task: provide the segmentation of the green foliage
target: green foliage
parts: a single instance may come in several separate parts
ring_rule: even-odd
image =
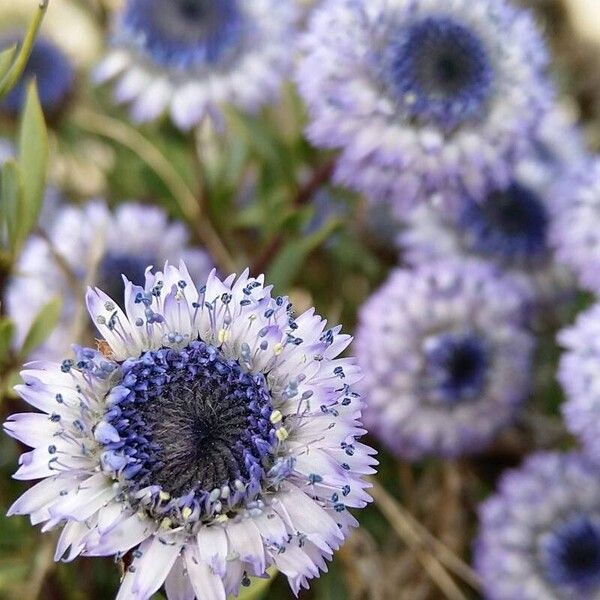
[[[0,318],[0,366],[3,365],[9,355],[15,331],[14,325],[10,319],[6,318]]]
[[[266,595],[276,576],[277,572],[276,568],[269,568],[267,571],[269,577],[263,578],[251,578],[251,585],[241,590],[236,600],[262,600],[266,598]]]
[[[62,301],[60,297],[55,297],[46,303],[39,312],[30,327],[19,353],[24,359],[46,339],[55,327],[59,317],[62,306]]]
[[[28,232],[35,226],[40,212],[44,195],[48,165],[48,142],[45,122],[35,83],[31,82],[29,85],[19,133],[19,165],[22,175],[23,187],[22,202],[23,206],[21,217],[23,221],[22,228]]]
[[[44,196],[48,163],[48,143],[46,127],[35,82],[28,86],[27,96],[19,131],[19,161],[9,160],[1,167],[0,204],[0,223],[6,227],[7,237],[5,251],[15,261],[24,242],[36,225]]]
[[[16,57],[17,45],[15,44],[5,49],[0,52],[0,81],[4,79],[8,73],[13,64]]]

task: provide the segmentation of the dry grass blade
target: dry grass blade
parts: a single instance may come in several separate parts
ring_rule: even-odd
[[[431,576],[441,589],[442,585],[447,586],[449,579],[455,591],[453,596],[448,595],[448,590],[443,591],[451,598],[465,598],[448,574],[446,568],[451,571],[476,590],[480,589],[480,581],[476,573],[453,552],[428,531],[375,480],[371,478],[372,488],[370,492],[374,499],[377,506],[387,519],[401,539],[410,547],[421,555],[420,560]]]

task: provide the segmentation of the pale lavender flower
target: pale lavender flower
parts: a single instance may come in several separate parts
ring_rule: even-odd
[[[413,271],[397,269],[361,309],[356,341],[356,354],[365,376],[359,385],[366,398],[365,423],[393,454],[403,458],[418,459],[428,455],[457,456],[483,450],[501,429],[511,422],[528,393],[531,377],[532,338],[524,326],[525,311],[529,298],[520,285],[488,264],[466,260],[454,260],[423,266]]]
[[[374,200],[390,202],[400,212],[425,201],[451,209],[460,203],[465,193],[480,199],[491,187],[507,185],[519,156],[532,145],[532,132],[547,112],[554,94],[544,76],[547,58],[544,44],[530,15],[502,0],[452,0],[327,0],[315,9],[302,45],[304,55],[297,76],[300,92],[308,105],[310,118],[307,135],[317,146],[341,149],[336,176],[338,182],[361,191]]]
[[[566,350],[561,358],[558,373],[558,378],[566,394],[566,400],[561,407],[568,429],[580,439],[585,449],[595,461],[600,462],[600,339],[600,304],[595,305],[579,315],[575,324],[562,330],[558,336],[559,344]]]
[[[553,190],[553,200],[557,207],[557,214],[551,230],[551,240],[556,249],[557,259],[573,271],[582,287],[596,293],[600,292],[600,157],[588,157],[573,168],[569,175],[559,182]]]
[[[192,599],[223,600],[273,565],[288,578],[294,594],[327,567],[326,563],[357,522],[348,509],[364,507],[370,501],[362,475],[374,472],[374,451],[357,440],[365,433],[360,421],[362,401],[352,387],[361,375],[352,358],[337,358],[352,340],[337,327],[330,329],[312,309],[294,319],[287,297],[272,297],[271,288],[246,273],[220,280],[213,271],[203,285],[195,286],[183,262],[178,269],[167,264],[163,273],[147,271],[144,287],[126,281],[124,309],[98,288],[87,291],[89,314],[108,345],[107,354],[76,346],[76,357],[61,363],[40,362],[27,365],[18,394],[42,412],[13,415],[5,425],[6,432],[34,449],[22,455],[16,479],[43,479],[13,504],[8,514],[29,514],[33,523],[43,523],[44,530],[62,527],[55,558],[69,560],[79,556],[129,555],[133,560],[127,568],[117,599],[147,600],[164,584],[168,600]]]
[[[504,474],[498,492],[480,506],[480,533],[474,548],[474,564],[483,582],[485,597],[490,600],[592,600],[600,597],[600,472],[582,457],[576,454],[541,453],[528,458],[522,467]]]
[[[292,3],[275,0],[223,0],[216,2],[209,0],[127,0],[115,20],[110,51],[96,71],[96,80],[101,81],[117,78],[115,97],[117,102],[130,104],[132,119],[140,122],[151,121],[168,111],[175,125],[184,130],[190,129],[205,117],[210,117],[218,123],[222,120],[222,106],[230,105],[251,113],[276,99],[282,83],[291,69],[294,52],[296,9]]]

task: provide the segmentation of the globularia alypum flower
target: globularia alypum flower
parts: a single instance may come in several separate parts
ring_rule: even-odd
[[[581,286],[595,292],[600,292],[600,159],[582,161],[578,167],[573,169],[569,176],[558,183],[553,191],[554,201],[558,208],[551,231],[551,241],[555,245],[557,258],[575,273]]]
[[[529,458],[521,468],[507,473],[501,480],[498,493],[480,506],[480,534],[474,548],[474,559],[476,568],[483,581],[485,597],[491,600],[590,600],[600,597],[600,482],[598,470],[577,454],[540,453]]]
[[[41,105],[47,115],[55,114],[63,107],[73,89],[75,80],[75,69],[67,55],[52,41],[46,38],[40,37],[35,42],[29,59],[22,76],[14,87],[5,98],[0,101],[0,111],[13,115],[19,114],[25,101],[28,83],[33,77],[36,81]],[[23,33],[13,33],[0,36],[0,51],[22,41]]]
[[[98,285],[113,297],[119,298],[123,287],[122,274],[133,280],[142,280],[147,265],[162,265],[166,260],[177,261],[183,258],[194,278],[206,278],[213,265],[204,250],[188,247],[188,234],[182,223],[169,223],[167,216],[162,210],[135,203],[122,203],[112,214],[104,202],[92,201],[81,207],[68,206],[57,207],[53,216],[41,221],[47,223],[44,236],[33,235],[27,242],[16,267],[16,274],[10,281],[6,291],[6,308],[17,327],[16,343],[22,343],[33,320],[45,303],[54,296],[60,296],[63,302],[62,313],[58,324],[42,346],[35,351],[34,358],[59,360],[68,351],[73,340],[80,340],[86,329],[85,307],[82,300],[87,285]]]
[[[472,0],[329,0],[316,9],[302,45],[304,55],[297,78],[301,94],[308,104],[311,120],[307,133],[315,145],[342,149],[336,176],[339,182],[361,191],[374,200],[390,201],[400,211],[427,199],[450,206],[461,200],[465,191],[478,199],[492,186],[506,185],[520,152],[529,145],[531,132],[546,110],[550,94],[548,84],[542,79],[547,54],[531,16],[501,0],[481,0],[474,9]]]
[[[178,269],[169,265],[155,275],[148,268],[144,288],[125,281],[125,310],[98,288],[88,290],[87,305],[91,316],[109,349],[105,355],[89,348],[76,348],[76,358],[59,363],[31,363],[22,374],[25,384],[16,388],[22,398],[43,412],[13,415],[4,426],[10,435],[35,449],[21,456],[17,479],[45,479],[26,492],[12,507],[8,514],[30,514],[33,523],[44,523],[44,530],[63,526],[55,558],[130,553],[131,560],[117,598],[146,600],[164,583],[169,600],[197,597],[209,600],[224,600],[227,594],[237,594],[250,575],[262,576],[271,564],[287,576],[295,593],[321,571],[356,522],[348,509],[364,507],[370,499],[361,475],[374,472],[374,451],[357,441],[364,432],[360,420],[362,401],[352,387],[361,374],[351,358],[336,358],[352,340],[337,327],[330,330],[313,309],[294,319],[287,298],[271,296],[270,288],[246,273],[221,280],[212,272],[205,284],[196,288],[183,262]]]
[[[427,455],[456,456],[481,450],[511,421],[528,391],[532,340],[522,324],[527,296],[521,287],[488,264],[463,260],[425,265],[413,271],[398,269],[361,309],[355,350],[365,378],[359,383],[366,397],[365,424],[395,455],[410,459],[418,459]]]
[[[560,268],[555,264],[553,251],[550,242],[550,225],[555,212],[551,207],[552,196],[549,190],[549,178],[541,175],[543,167],[527,161],[517,173],[509,185],[494,189],[487,193],[481,201],[466,197],[457,213],[448,214],[425,205],[416,208],[407,215],[407,227],[402,230],[398,241],[403,250],[403,257],[409,264],[416,265],[438,260],[448,256],[473,256],[490,261],[523,281],[524,285],[531,286],[532,294],[541,302],[555,299],[570,286],[570,278],[566,268]],[[556,169],[556,165],[548,165],[548,169]]]
[[[276,97],[283,80],[290,70],[293,57],[296,11],[292,2],[273,0],[145,0],[127,0],[116,20],[111,50],[96,72],[97,80],[102,81],[119,77],[114,96],[119,103],[131,103],[133,119],[140,122],[152,120],[168,110],[174,123],[181,129],[189,129],[208,116],[220,120],[220,105],[228,104],[252,113]]]
[[[561,331],[558,336],[559,343],[565,350],[559,365],[558,378],[565,392],[567,399],[562,406],[563,415],[570,431],[579,437],[584,447],[595,460],[600,462],[600,347],[598,343],[600,336],[600,305],[597,304],[579,315],[575,324]]]

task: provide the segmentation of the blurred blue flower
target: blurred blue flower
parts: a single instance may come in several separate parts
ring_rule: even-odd
[[[452,260],[423,266],[413,271],[397,269],[361,309],[356,339],[356,354],[364,373],[360,386],[366,397],[365,421],[369,429],[397,456],[417,460],[427,455],[457,456],[482,450],[512,418],[527,395],[530,381],[530,363],[533,340],[523,325],[529,296],[522,287],[490,265],[478,261]]]
[[[582,287],[596,293],[600,292],[600,159],[596,157],[588,157],[575,166],[568,176],[559,181],[552,191],[553,201],[557,208],[557,214],[551,230],[551,240],[556,249],[557,259],[573,271]]]
[[[530,15],[501,0],[480,0],[475,11],[471,0],[410,0],[401,3],[384,0],[328,0],[315,10],[302,45],[304,56],[296,76],[301,93],[308,105],[310,117],[308,136],[317,146],[343,149],[336,174],[337,181],[360,191],[376,201],[390,201],[401,215],[410,206],[426,201],[452,208],[461,204],[465,194],[478,199],[493,187],[507,185],[517,159],[532,143],[530,134],[550,106],[554,92],[544,77],[547,56],[544,44]]]
[[[542,166],[537,160],[519,163],[514,177],[508,185],[490,190],[482,200],[465,198],[463,205],[455,214],[446,214],[429,206],[420,206],[409,213],[406,219],[407,225],[397,238],[403,253],[403,257],[410,265],[419,265],[449,256],[471,256],[491,261],[502,269],[521,279],[525,285],[529,285],[537,301],[544,304],[555,301],[560,295],[573,288],[572,278],[567,269],[556,264],[553,248],[550,243],[550,230],[558,208],[553,206],[552,180],[560,177],[565,170],[555,163]]]
[[[578,437],[592,458],[600,463],[600,348],[598,344],[600,337],[600,305],[596,304],[589,309],[579,314],[575,324],[559,332],[558,341],[565,351],[561,358],[558,371],[558,378],[566,395],[566,400],[562,406],[563,415],[570,431]]]
[[[123,313],[117,302],[97,288],[87,290],[87,306],[92,319],[109,347],[107,355],[78,346],[73,360],[30,364],[22,374],[25,384],[16,388],[23,399],[44,412],[13,415],[3,426],[10,435],[35,449],[22,456],[16,479],[43,479],[15,502],[8,514],[30,514],[34,523],[44,523],[45,530],[63,525],[55,558],[132,554],[117,599],[148,600],[164,583],[169,600],[195,597],[218,600],[237,594],[249,576],[263,576],[272,564],[287,577],[295,594],[320,572],[357,522],[347,508],[362,508],[370,501],[362,475],[374,472],[374,451],[357,440],[364,432],[360,420],[362,401],[352,388],[361,375],[352,358],[335,358],[350,344],[350,337],[330,328],[311,309],[294,320],[287,297],[271,297],[270,288],[246,273],[221,280],[213,272],[196,287],[182,261],[179,268],[167,265],[164,272],[147,273],[144,287],[126,282]]]
[[[28,82],[35,78],[37,85],[41,106],[48,116],[60,111],[73,89],[75,81],[75,70],[70,60],[60,48],[50,40],[43,37],[38,37],[35,42],[28,62],[23,74],[15,86],[4,99],[0,101],[0,110],[14,115],[19,113],[25,101]],[[11,33],[0,37],[0,50],[6,49],[12,45],[22,41],[22,34]]]
[[[116,102],[132,104],[132,119],[142,122],[155,119],[168,110],[174,123],[181,129],[190,129],[206,116],[221,121],[221,105],[230,104],[244,111],[255,112],[262,106],[274,100],[284,79],[291,68],[294,46],[296,12],[292,3],[273,0],[224,0],[217,2],[206,0],[127,0],[115,23],[111,50],[96,71],[96,80],[101,81],[119,77],[115,92]]]
[[[188,233],[182,223],[169,223],[167,216],[161,209],[134,203],[123,203],[112,213],[103,202],[95,201],[80,207],[65,205],[55,207],[54,214],[43,221],[43,235],[33,235],[26,244],[6,291],[6,308],[17,327],[17,343],[21,343],[39,310],[52,296],[61,296],[63,303],[62,314],[58,325],[35,353],[36,358],[55,359],[62,357],[68,350],[71,343],[85,333],[82,296],[87,285],[101,285],[116,298],[122,296],[123,284],[122,275],[142,281],[147,266],[185,259],[194,278],[206,278],[213,264],[204,250],[189,247]]]
[[[499,491],[480,507],[480,533],[474,548],[475,566],[483,582],[485,597],[491,600],[578,600],[597,598],[600,592],[600,472],[578,454],[539,453],[528,458],[521,468],[505,473],[499,485]]]

